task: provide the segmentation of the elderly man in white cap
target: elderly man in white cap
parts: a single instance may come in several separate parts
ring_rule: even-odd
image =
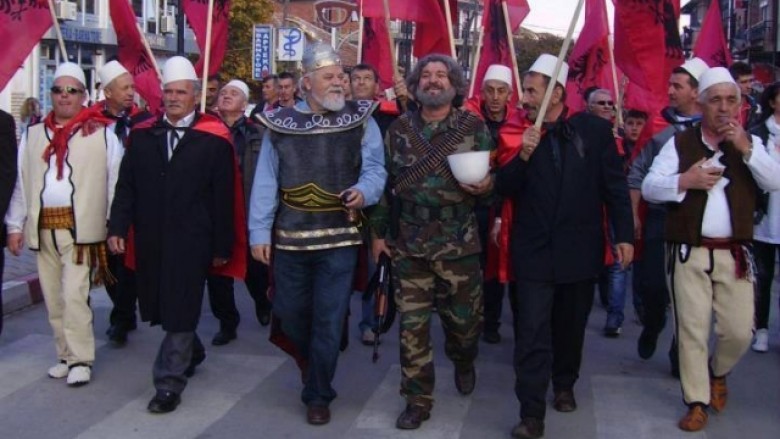
[[[668,260],[668,269],[676,334],[679,346],[680,374],[684,401],[689,410],[677,425],[684,431],[700,431],[707,425],[707,406],[718,412],[724,411],[727,401],[726,377],[750,345],[754,320],[754,298],[751,244],[753,236],[753,217],[758,190],[780,191],[780,165],[768,155],[759,137],[746,134],[739,121],[741,99],[739,87],[725,68],[717,67],[706,71],[700,78],[697,99],[702,112],[702,126],[677,134],[662,147],[642,185],[642,194],[649,202],[668,203],[665,232]],[[709,343],[713,314],[715,318],[715,348],[709,352]]]
[[[147,408],[151,413],[165,413],[175,410],[180,401],[180,396],[196,366],[205,359],[205,350],[195,331],[200,317],[204,285],[209,267],[224,267],[234,253],[234,155],[228,130],[218,118],[197,111],[200,83],[191,63],[184,57],[171,57],[163,68],[163,97],[165,114],[138,126],[131,132],[128,148],[121,169],[110,220],[108,244],[114,254],[126,252],[129,229],[133,225],[137,290],[142,320],[161,325],[166,334],[153,367],[154,384],[157,391]]]
[[[666,216],[666,205],[648,202],[644,217],[640,218],[641,185],[656,157],[665,143],[676,134],[698,124],[701,119],[701,113],[696,101],[698,94],[699,80],[708,67],[704,61],[698,58],[692,58],[673,70],[669,80],[668,92],[669,106],[662,110],[661,115],[669,125],[657,134],[645,145],[631,164],[627,179],[629,187],[635,224],[635,236],[643,241],[642,255],[634,264],[634,294],[641,296],[643,328],[637,343],[637,352],[641,359],[649,359],[654,355],[658,337],[665,325],[669,299],[669,294],[665,277],[664,225]],[[673,338],[669,351],[672,375],[679,376],[677,345]]]
[[[53,110],[42,123],[29,127],[20,144],[18,179],[10,207],[5,219],[8,230],[8,247],[11,252],[18,255],[24,239],[29,248],[37,252],[38,271],[51,326],[54,332],[59,363],[49,369],[48,375],[53,378],[66,378],[70,386],[84,385],[90,381],[95,354],[92,313],[89,304],[90,282],[110,281],[106,263],[106,221],[123,152],[122,146],[111,130],[105,127],[111,121],[83,108],[86,79],[80,67],[72,63],[62,63],[55,72],[51,95]]]
[[[314,426],[330,422],[329,404],[337,395],[331,385],[336,369],[343,323],[348,307],[361,236],[358,227],[359,209],[377,203],[385,185],[385,177],[382,142],[378,127],[370,116],[376,105],[371,101],[345,101],[341,60],[328,44],[316,43],[307,47],[303,57],[305,101],[260,114],[259,118],[266,128],[251,194],[249,228],[253,256],[265,264],[269,263],[273,251],[275,290],[273,305],[274,315],[279,318],[282,332],[293,344],[301,367],[304,387],[301,397],[307,408],[307,421]]]
[[[260,151],[263,131],[262,126],[245,117],[245,111],[248,104],[249,90],[247,84],[240,80],[234,79],[225,84],[219,92],[216,104],[218,112],[231,134],[243,183],[244,204],[248,204],[257,161]],[[211,341],[214,346],[225,345],[237,337],[236,330],[240,320],[240,316],[234,300],[234,282],[231,277],[212,274],[207,277],[208,296],[212,312],[220,323],[220,329]],[[270,324],[270,303],[266,294],[268,286],[268,267],[250,257],[247,263],[247,270],[245,280],[249,292],[255,303],[255,314],[262,326]],[[244,250],[249,253],[249,246]]]
[[[547,389],[551,380],[555,396],[553,406],[558,412],[572,412],[577,408],[573,390],[579,375],[585,330],[593,299],[594,280],[603,268],[603,250],[602,209],[606,204],[608,217],[614,225],[617,259],[625,266],[631,263],[633,255],[633,226],[627,187],[621,159],[618,155],[610,122],[585,112],[569,117],[564,102],[568,67],[563,63],[557,78],[552,79],[558,59],[543,53],[523,76],[523,105],[530,123],[543,116],[542,130],[532,126],[523,131],[521,153],[498,171],[496,191],[514,201],[514,217],[512,247],[513,271],[517,285],[517,326],[515,348],[516,395],[521,405],[521,422],[511,431],[514,438],[537,438],[543,436]],[[552,80],[554,89],[547,113],[539,115],[545,90]]]
[[[113,60],[105,64],[98,72],[98,76],[102,85],[102,89],[105,99],[95,104],[103,115],[113,120],[112,130],[124,146],[132,126],[153,117],[151,113],[141,110],[135,103],[135,89],[133,76],[117,61]],[[124,256],[111,254],[109,258],[109,264],[111,271],[117,279],[117,283],[106,285],[107,292],[113,303],[113,307],[110,314],[110,326],[106,332],[110,340],[115,347],[123,347],[127,340],[127,333],[135,329],[136,325],[135,305],[137,298],[134,273],[124,265]]]
[[[515,311],[515,283],[511,281],[510,265],[508,249],[508,239],[511,220],[508,216],[511,211],[511,201],[504,204],[503,199],[492,206],[478,205],[475,210],[479,227],[480,239],[483,244],[482,252],[484,308],[483,341],[492,344],[499,343],[502,338],[499,332],[505,284],[509,286],[509,298],[514,317]],[[496,158],[499,165],[504,165],[517,153],[520,142],[520,127],[524,125],[524,117],[510,102],[513,95],[513,74],[510,68],[499,64],[489,65],[483,78],[480,94],[469,99],[464,107],[481,117],[490,131],[493,141],[497,148]],[[502,222],[507,218],[507,224]]]

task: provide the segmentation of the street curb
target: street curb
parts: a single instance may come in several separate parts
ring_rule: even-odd
[[[43,298],[39,280],[38,274],[34,273],[16,280],[3,282],[2,287],[2,292],[3,314],[7,315],[38,303],[42,302]]]

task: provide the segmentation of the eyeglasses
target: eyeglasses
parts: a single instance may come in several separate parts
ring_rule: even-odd
[[[52,86],[50,90],[53,94],[58,95],[64,93],[71,95],[82,93],[85,91],[82,89],[77,88],[69,86],[59,87],[61,86]]]
[[[598,101],[594,103],[601,106],[606,106],[610,107],[614,106],[614,102],[612,101]]]

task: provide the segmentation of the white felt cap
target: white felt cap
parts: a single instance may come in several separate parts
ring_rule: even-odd
[[[180,56],[174,56],[167,60],[163,68],[163,85],[182,80],[197,80],[199,79],[191,62],[187,58]]]
[[[84,73],[82,69],[76,63],[66,62],[59,65],[56,70],[54,76],[54,80],[59,78],[65,76],[71,77],[79,81],[83,87],[86,87],[86,81]]]
[[[696,57],[688,60],[680,66],[682,68],[688,72],[692,77],[698,81],[700,81],[703,73],[709,69],[709,66],[700,58]]]
[[[701,94],[707,89],[715,85],[723,83],[727,83],[736,85],[735,81],[728,70],[723,67],[715,67],[706,70],[700,77],[698,91]]]
[[[246,83],[242,81],[237,79],[234,79],[225,84],[223,88],[226,87],[232,87],[236,88],[244,94],[247,99],[249,98],[249,89]]]
[[[483,79],[483,84],[489,80],[493,80],[500,81],[506,83],[512,90],[512,72],[510,68],[500,64],[494,64],[489,66],[487,70]]]
[[[120,76],[124,74],[129,74],[128,70],[123,67],[118,61],[112,60],[104,65],[98,72],[98,76],[103,88],[109,84],[115,79]]]
[[[551,78],[552,78],[558,58],[555,56],[548,54],[541,54],[528,71],[539,73]],[[557,79],[558,83],[565,87],[567,82],[569,66],[566,62],[563,62]]]

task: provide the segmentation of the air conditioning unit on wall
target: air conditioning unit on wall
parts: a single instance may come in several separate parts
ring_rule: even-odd
[[[160,32],[164,34],[171,34],[176,33],[177,29],[176,22],[176,16],[166,14],[161,17],[160,28]]]
[[[58,20],[63,21],[75,21],[77,18],[77,5],[75,2],[64,0],[54,3],[55,14]]]

